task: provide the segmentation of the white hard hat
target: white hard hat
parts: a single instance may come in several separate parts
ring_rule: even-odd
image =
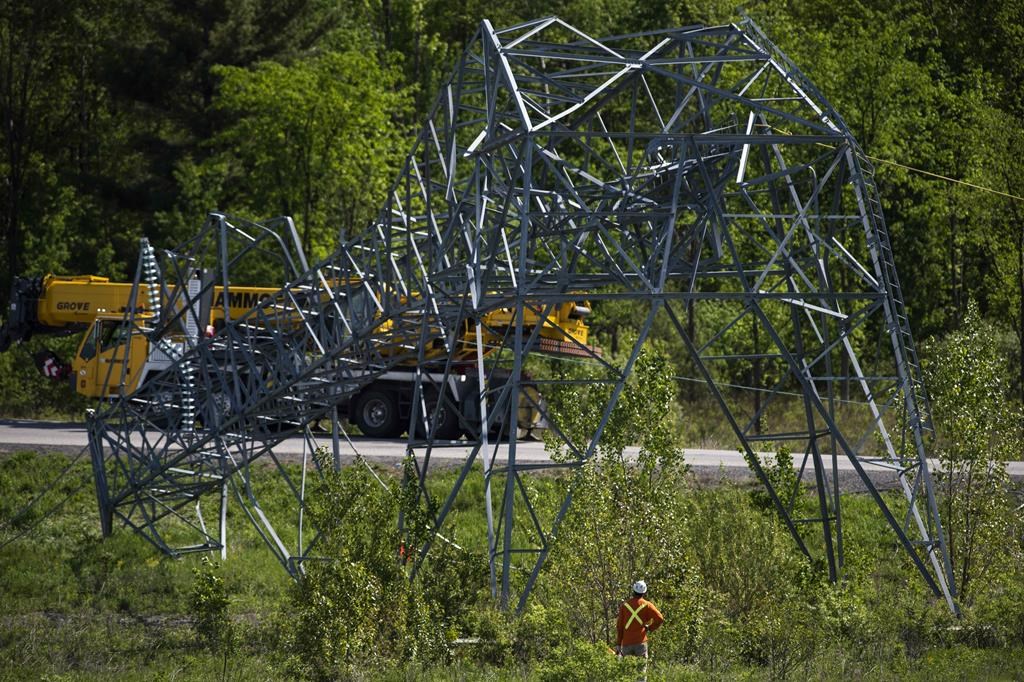
[[[633,584],[632,588],[635,593],[640,594],[645,594],[647,591],[647,583],[643,580],[638,580]]]

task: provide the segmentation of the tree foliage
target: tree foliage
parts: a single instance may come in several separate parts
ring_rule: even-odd
[[[942,517],[959,590],[963,600],[970,597],[974,582],[986,579],[1009,560],[1019,561],[1020,556],[1007,556],[1015,528],[1006,463],[1020,456],[1022,447],[1021,412],[1007,398],[1006,362],[998,354],[990,326],[982,322],[976,303],[970,302],[961,328],[938,344],[930,371],[932,389],[935,393],[934,418],[940,428],[937,452],[941,469],[936,475],[942,495]]]
[[[212,70],[222,81],[213,108],[226,114],[232,122],[210,142],[225,157],[231,176],[227,184],[236,189],[233,210],[258,215],[294,215],[305,245],[322,258],[344,234],[351,235],[376,216],[381,197],[385,196],[405,147],[403,129],[392,125],[393,119],[403,117],[410,105],[399,84],[396,70],[380,65],[372,55],[358,50],[330,51],[285,65],[270,61],[259,63],[250,69],[220,65]]]
[[[453,3],[436,0],[369,0],[342,4],[320,0],[169,0],[69,3],[16,0],[0,6],[0,225],[0,300],[14,275],[89,272],[123,278],[136,260],[139,235],[168,248],[190,236],[211,208],[257,218],[290,213],[317,255],[329,250],[341,234],[357,234],[377,213],[411,143],[406,133],[419,127],[456,59],[486,17],[496,28],[554,13],[595,36],[698,23],[716,24],[737,19],[733,2],[575,0]],[[751,14],[833,102],[874,162],[911,321],[918,336],[938,338],[958,327],[973,296],[983,318],[993,323],[1010,361],[1015,399],[1024,391],[1024,205],[1019,179],[1024,173],[1019,52],[1024,44],[1024,8],[1014,0],[999,0],[980,7],[956,3],[800,0],[752,6]],[[611,303],[595,312],[604,341],[614,347],[638,322]],[[732,380],[768,382],[772,369],[734,367]],[[656,325],[653,334],[671,344],[671,325]],[[685,353],[675,347],[672,360],[685,376]],[[689,321],[699,329],[711,306]]]
[[[685,521],[677,515],[678,506],[666,503],[679,494],[686,468],[675,434],[675,389],[666,355],[645,349],[638,358],[633,373],[610,416],[595,457],[586,464],[573,484],[574,509],[559,529],[556,548],[548,569],[547,588],[573,594],[580,607],[571,612],[573,630],[594,642],[615,644],[615,620],[620,604],[632,582],[643,576],[657,593],[658,586],[680,584],[687,567],[679,534]],[[592,435],[601,419],[601,412],[608,399],[609,387],[592,385],[583,390],[578,386],[549,397],[559,426],[576,438]],[[626,455],[626,447],[639,443],[639,453],[635,464]],[[553,439],[548,449],[556,447]]]
[[[237,643],[238,633],[229,613],[230,600],[224,579],[218,572],[219,566],[204,556],[201,560],[199,566],[193,569],[194,581],[192,589],[190,607],[194,619],[193,626],[197,638],[201,644],[212,652],[222,656],[222,679],[227,679],[228,661]]]
[[[430,663],[447,660],[450,655],[448,629],[450,622],[435,593],[409,581],[404,563],[398,560],[401,541],[397,520],[401,502],[400,488],[391,478],[379,479],[362,460],[338,473],[331,470],[319,451],[323,474],[308,510],[310,525],[318,530],[317,554],[325,559],[306,563],[304,576],[295,587],[286,637],[287,665],[295,674],[312,679],[351,678],[356,672],[402,661]],[[452,594],[452,583],[445,586],[445,596]]]

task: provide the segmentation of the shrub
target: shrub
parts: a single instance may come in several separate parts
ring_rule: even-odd
[[[397,549],[402,541],[396,526],[400,497],[394,481],[378,479],[369,473],[365,462],[359,461],[339,473],[322,466],[322,481],[309,509],[311,520],[321,533],[318,551],[324,560],[306,562],[306,574],[296,585],[292,599],[293,618],[284,637],[288,666],[294,674],[315,679],[337,679],[400,661],[435,662],[448,660],[451,655],[443,609],[424,592],[410,584],[404,565],[399,562]],[[447,585],[447,595],[458,594],[457,585]]]
[[[972,608],[965,610],[964,626],[969,634],[968,642],[977,646],[1004,646],[1019,647],[1024,646],[1024,573],[1019,566],[1008,569],[995,576],[982,587],[977,590]]]
[[[687,567],[683,538],[687,527],[684,507],[676,503],[679,489],[685,487],[687,471],[672,418],[675,391],[666,356],[656,351],[644,350],[636,361],[635,368],[607,422],[597,455],[583,466],[572,483],[573,509],[560,526],[554,550],[545,567],[542,587],[553,595],[552,602],[561,604],[569,620],[570,632],[591,642],[614,643],[615,623],[621,600],[629,596],[629,586],[641,576],[652,586],[652,598],[664,613],[669,605],[659,587],[681,583]],[[591,386],[553,394],[550,407],[562,429],[578,438],[595,432],[608,397],[608,386]],[[627,461],[624,449],[635,442],[640,446],[636,462]],[[556,439],[550,438],[547,445],[554,459],[565,455]]]
[[[957,588],[963,601],[969,604],[973,582],[985,580],[1007,562],[1014,530],[1014,516],[1008,494],[1006,462],[1019,456],[1024,442],[1021,432],[1021,411],[1008,400],[1007,369],[1005,360],[997,352],[992,331],[982,320],[976,303],[971,300],[961,329],[948,335],[934,350],[935,362],[929,366],[929,379],[934,397],[935,421],[939,429],[937,453],[941,466],[936,478],[941,496],[941,513]]]
[[[222,654],[222,680],[227,678],[229,656],[236,645],[237,635],[228,611],[229,599],[224,580],[218,573],[219,566],[203,555],[200,566],[193,569],[194,579],[190,603],[195,635],[200,644],[215,654]]]
[[[587,642],[577,639],[570,639],[554,649],[551,657],[536,668],[536,678],[541,682],[587,682],[599,680],[610,682],[623,681],[635,681],[642,670],[643,660],[636,657],[618,657],[612,649],[606,645]]]
[[[467,632],[479,640],[470,653],[475,660],[485,665],[502,667],[510,660],[513,648],[513,627],[508,615],[492,608],[480,608],[473,611],[470,626]]]
[[[764,601],[758,609],[750,613],[740,630],[739,646],[742,656],[747,661],[766,668],[769,678],[773,680],[787,680],[799,665],[810,659],[823,634],[806,605],[797,600],[784,597]]]
[[[512,644],[512,652],[518,662],[526,664],[548,659],[564,639],[569,628],[564,609],[556,607],[547,607],[534,600],[516,621]]]

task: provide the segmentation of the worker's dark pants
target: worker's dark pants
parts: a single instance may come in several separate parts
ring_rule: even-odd
[[[647,642],[636,644],[621,646],[620,651],[623,656],[638,656],[646,659],[648,654],[647,649]]]
[[[645,681],[647,674],[647,667],[648,651],[647,642],[629,645],[624,645],[620,647],[620,654],[623,656],[636,656],[644,659],[642,673],[643,677],[641,679]]]

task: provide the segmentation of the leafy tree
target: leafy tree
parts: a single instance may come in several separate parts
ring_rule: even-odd
[[[140,223],[154,243],[171,247],[193,235],[208,210],[220,207],[224,195],[215,192],[220,183],[206,174],[206,191],[200,196],[194,184],[190,184],[189,164],[204,162],[213,153],[208,142],[231,121],[212,107],[220,79],[213,71],[217,64],[245,68],[264,60],[289,61],[316,48],[327,35],[344,24],[346,13],[340,5],[324,0],[188,0],[184,2],[117,0],[106,4],[114,18],[105,34],[97,77],[117,111],[125,114],[119,125],[116,152],[120,163],[95,181],[137,236]],[[114,244],[120,260],[134,258],[137,245],[134,239]],[[118,237],[120,230],[114,228],[109,236]]]
[[[1017,349],[1011,363],[1015,368],[1014,394],[1020,396],[1024,388],[1024,295],[1024,202],[1020,179],[1024,174],[1024,131],[1015,123],[1017,116],[986,101],[984,95],[994,96],[997,91],[990,86],[981,91],[981,86],[972,111],[972,124],[968,129],[972,163],[967,177],[976,184],[992,188],[1002,194],[986,194],[984,201],[974,201],[970,218],[982,250],[982,260],[985,266],[977,279],[981,279],[980,293],[984,294],[990,318],[1011,328],[1016,338]],[[979,192],[971,191],[976,198]]]
[[[97,142],[97,137],[116,144],[120,119],[111,115],[108,95],[97,81],[103,34],[114,18],[105,6],[88,3],[42,2],[6,2],[0,5],[0,135],[0,249],[4,254],[0,269],[0,297],[4,296],[13,276],[62,270],[73,256],[81,260],[83,246],[96,244],[93,238],[103,212],[95,196],[94,178],[108,171],[109,156]]]
[[[53,381],[42,376],[33,359],[34,354],[46,347],[67,362],[77,351],[78,336],[64,339],[35,339],[12,347],[0,357],[0,413],[11,417],[32,418],[81,418],[90,401],[76,394],[67,380]]]
[[[934,420],[939,431],[937,452],[941,470],[936,475],[942,496],[942,517],[959,592],[963,600],[968,601],[974,582],[983,580],[1005,560],[1013,512],[1008,495],[1007,461],[1018,456],[1022,449],[1021,410],[1007,401],[1005,363],[996,352],[990,327],[982,321],[976,304],[971,301],[961,328],[936,345],[928,373],[934,397]]]
[[[262,62],[251,69],[223,66],[213,70],[223,80],[214,107],[234,121],[213,141],[232,165],[234,198],[228,200],[233,211],[241,209],[256,215],[294,215],[307,248],[322,256],[333,247],[341,234],[360,229],[373,218],[383,203],[406,145],[402,131],[393,124],[407,110],[409,103],[399,84],[396,70],[380,66],[374,56],[354,49],[341,52],[327,51],[287,66],[274,62]]]
[[[199,567],[193,569],[194,580],[190,604],[193,617],[193,627],[200,642],[212,652],[223,654],[222,679],[227,679],[228,660],[237,642],[237,633],[228,611],[230,602],[224,580],[218,573],[218,564],[203,556]]]
[[[306,562],[304,578],[297,584],[292,599],[293,614],[285,636],[289,666],[294,673],[314,679],[334,679],[353,676],[354,672],[398,661],[422,661],[427,663],[448,659],[449,653],[443,609],[423,591],[411,586],[403,564],[399,560],[400,537],[397,524],[400,494],[392,479],[379,479],[368,471],[368,465],[361,460],[337,473],[326,465],[327,454],[322,449],[317,453],[323,475],[308,511],[310,520],[320,533],[316,552],[325,560]],[[449,585],[447,595],[458,592],[454,585]]]
[[[634,372],[611,415],[595,457],[582,468],[573,484],[574,507],[559,529],[556,546],[545,570],[544,590],[571,596],[570,623],[574,633],[596,643],[614,644],[617,610],[633,581],[644,576],[656,596],[671,598],[674,585],[681,586],[687,564],[680,535],[685,522],[673,501],[683,483],[686,470],[681,449],[677,446],[674,425],[675,386],[666,356],[647,349],[638,357]],[[594,432],[611,389],[593,386],[583,390],[579,386],[547,396],[560,428],[577,440]],[[640,447],[636,462],[628,461],[625,449],[636,442]],[[547,442],[553,458],[561,457],[556,440]]]
[[[984,3],[929,3],[929,14],[935,33],[942,38],[941,50],[947,63],[958,73],[971,75],[981,71],[994,75],[998,80],[999,85],[996,95],[1000,107],[1009,112],[1020,113],[1024,108],[1024,94],[1018,86],[1022,75],[1020,60],[1015,58],[1024,42],[1024,8],[1018,0],[996,0]]]

